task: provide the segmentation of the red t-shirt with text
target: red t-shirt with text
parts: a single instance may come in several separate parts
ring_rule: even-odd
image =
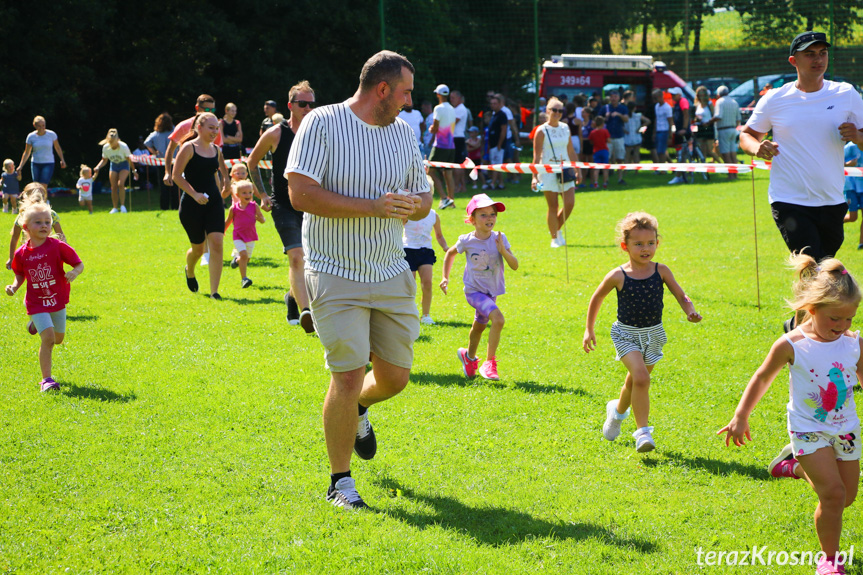
[[[29,240],[15,252],[12,262],[12,269],[16,275],[24,276],[27,282],[27,290],[24,302],[28,315],[61,311],[69,302],[70,285],[65,276],[64,263],[74,267],[82,262],[73,248],[56,238],[48,237],[42,245],[34,248]]]

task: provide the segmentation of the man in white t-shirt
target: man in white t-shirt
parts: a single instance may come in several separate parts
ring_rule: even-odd
[[[465,132],[470,123],[470,112],[464,104],[464,98],[460,91],[454,89],[450,95],[450,102],[453,107],[455,115],[454,139],[455,151],[455,163],[461,163],[465,161],[466,157],[466,141]],[[465,170],[459,169],[454,170],[454,179],[455,193],[460,193],[465,191]]]
[[[429,131],[435,136],[429,160],[432,161],[453,163],[455,159],[455,152],[454,133],[456,121],[456,114],[449,100],[450,91],[447,85],[439,84],[434,91],[439,103],[434,109],[432,126]],[[452,169],[432,168],[428,171],[441,197],[438,209],[454,208],[454,181]],[[445,184],[445,196],[441,178],[442,171]]]
[[[419,221],[428,214],[433,199],[412,128],[397,117],[400,109],[412,103],[414,67],[404,56],[384,50],[370,58],[362,69],[358,91],[345,102],[315,109],[302,122],[290,150],[285,171],[292,205],[304,213],[302,232],[306,284],[315,327],[325,351],[326,364],[332,375],[323,408],[324,433],[331,471],[327,500],[339,507],[351,509],[366,507],[350,474],[351,451],[363,459],[371,459],[376,453],[376,437],[368,419],[368,407],[397,395],[408,383],[413,357],[413,343],[419,335],[419,320],[415,297],[417,288],[402,249],[403,224],[408,220]],[[365,373],[370,360],[373,370]]]
[[[652,94],[655,104],[655,143],[658,163],[666,163],[670,162],[667,150],[670,135],[671,121],[673,113],[671,106],[665,101],[662,89],[655,89]]]
[[[419,146],[422,150],[422,136],[426,129],[425,119],[420,111],[415,109],[411,106],[405,106],[399,113],[398,117],[408,123],[414,131]]]
[[[836,254],[844,240],[843,221],[847,208],[843,193],[844,142],[851,141],[863,145],[863,135],[856,126],[863,125],[863,100],[850,84],[825,80],[830,47],[825,34],[810,31],[799,35],[792,42],[788,62],[797,69],[798,79],[768,92],[757,104],[740,137],[740,147],[749,154],[772,162],[768,195],[774,219],[789,250],[795,253],[804,250],[818,261]],[[773,141],[763,139],[772,129]]]

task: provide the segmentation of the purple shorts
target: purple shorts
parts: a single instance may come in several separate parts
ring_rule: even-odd
[[[496,302],[496,296],[489,296],[488,294],[477,292],[465,293],[469,305],[476,309],[474,321],[481,324],[487,324],[489,321],[489,317],[492,312],[498,309]]]

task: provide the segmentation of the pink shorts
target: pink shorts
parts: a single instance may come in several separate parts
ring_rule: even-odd
[[[498,309],[496,302],[496,296],[492,296],[478,292],[465,293],[468,304],[477,310],[476,311],[474,320],[478,323],[486,325],[489,321],[489,317],[492,312]]]

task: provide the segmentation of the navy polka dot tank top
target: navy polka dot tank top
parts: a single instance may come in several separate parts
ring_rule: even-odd
[[[621,265],[621,270],[625,274],[623,288],[618,291],[618,303],[617,318],[620,323],[630,326],[640,328],[649,327],[660,324],[662,319],[664,283],[658,271],[658,264],[655,263],[655,271],[650,277],[640,280],[634,279],[627,275]]]

